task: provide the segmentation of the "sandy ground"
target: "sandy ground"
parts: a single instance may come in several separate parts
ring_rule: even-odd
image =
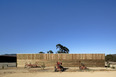
[[[70,69],[69,67],[66,71],[62,72],[54,72],[54,69],[52,68],[46,68],[43,70],[40,68],[33,68],[29,69],[21,68],[14,68],[0,69],[0,77],[116,77],[116,69],[113,70],[108,68],[89,68],[92,70],[86,71],[76,71],[79,69],[72,67]]]
[[[116,71],[111,71],[113,72],[61,72],[63,73],[57,72],[58,73],[54,72],[46,72],[32,73],[18,73],[8,74],[1,76],[0,77],[116,77]]]

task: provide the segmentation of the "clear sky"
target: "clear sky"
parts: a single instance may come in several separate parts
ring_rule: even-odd
[[[116,0],[0,0],[0,54],[24,53],[37,53],[40,51],[46,52],[50,50],[52,50],[55,52],[59,50],[57,49],[56,48],[56,44],[61,44],[69,48],[71,54],[72,53],[104,53],[109,54],[109,53],[113,54],[116,53]]]

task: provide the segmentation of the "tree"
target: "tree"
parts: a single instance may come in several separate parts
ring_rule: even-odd
[[[116,62],[116,55],[113,55],[113,61]]]
[[[66,47],[60,44],[58,44],[57,43],[56,48],[59,48],[59,52],[58,50],[57,53],[69,53],[69,49]]]
[[[113,60],[113,56],[111,55],[106,55],[105,58],[106,61],[112,61]]]
[[[42,51],[38,52],[44,54],[44,52]]]
[[[54,51],[50,50],[46,53],[52,54],[53,52]]]
[[[108,54],[110,55],[106,55],[105,58],[106,61],[111,61],[116,62],[116,54]]]

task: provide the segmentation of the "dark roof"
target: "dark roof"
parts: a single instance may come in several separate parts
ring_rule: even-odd
[[[16,54],[3,54],[5,55],[0,55],[0,56],[9,57],[16,57]]]

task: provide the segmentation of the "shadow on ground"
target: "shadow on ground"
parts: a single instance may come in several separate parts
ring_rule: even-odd
[[[64,68],[63,72],[69,69],[70,68]]]

